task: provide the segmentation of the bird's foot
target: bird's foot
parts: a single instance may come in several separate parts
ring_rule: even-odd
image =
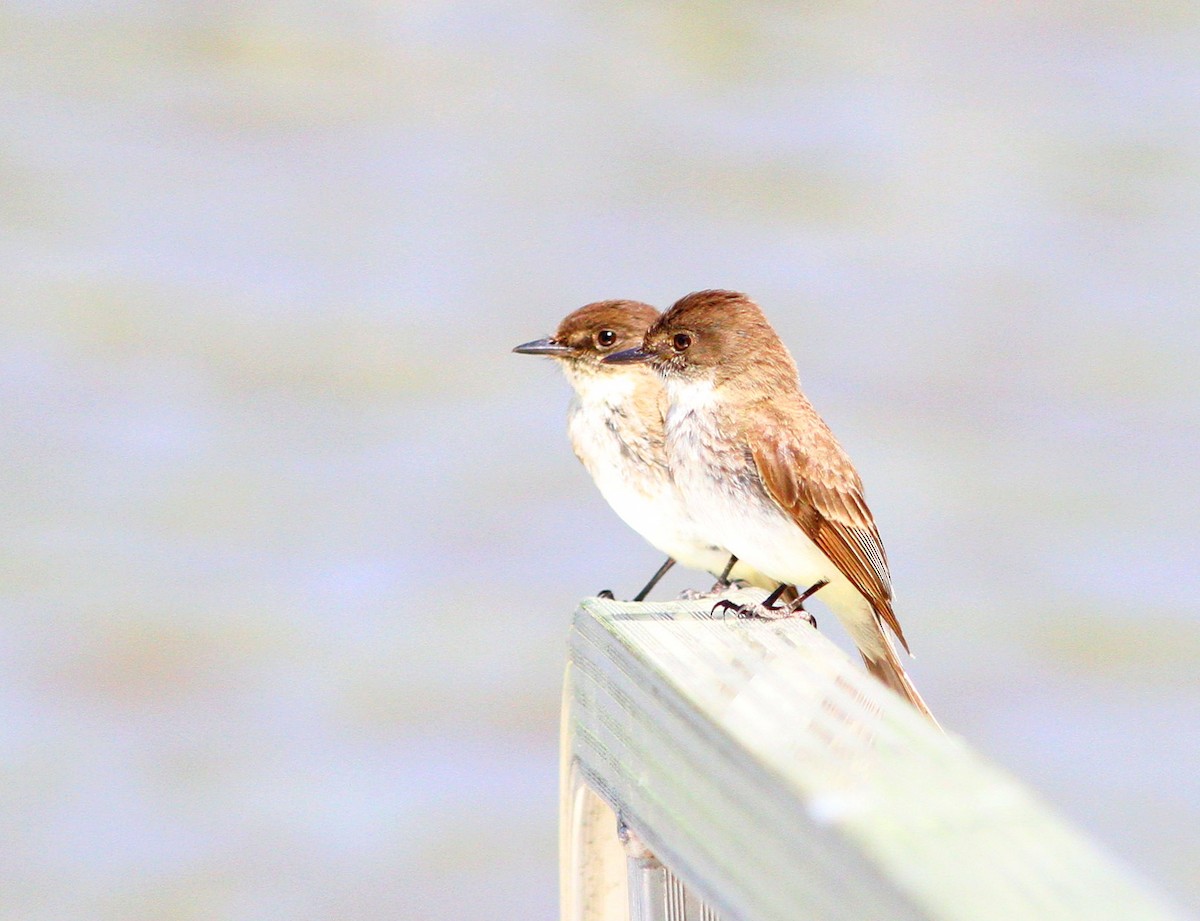
[[[812,586],[790,602],[780,602],[780,598],[792,587],[782,584],[761,603],[739,604],[728,599],[718,602],[713,608],[711,613],[714,617],[719,609],[723,611],[723,617],[731,611],[740,618],[754,618],[777,620],[788,617],[802,615],[813,628],[817,627],[816,619],[804,607],[805,600],[829,583],[824,580]]]
[[[602,599],[615,600],[614,594],[611,590],[606,589],[598,591],[595,597]]]
[[[716,618],[718,611],[721,611],[721,617],[725,618],[731,614],[740,619],[752,619],[775,620],[787,617],[791,613],[786,605],[768,605],[764,603],[738,603],[728,598],[715,603],[710,615]]]
[[[716,617],[719,610],[723,618],[731,614],[741,619],[780,620],[795,616],[805,619],[815,630],[817,623],[816,618],[801,605],[778,604],[769,606],[763,603],[739,603],[726,599],[715,603],[710,616]]]
[[[738,603],[728,599],[720,601],[714,606],[711,612],[711,616],[715,616],[718,610],[722,610],[722,618],[732,611],[739,618],[756,618],[773,620],[790,615],[790,607],[785,603],[780,604],[779,599],[787,591],[788,585],[780,584],[777,589],[760,603]]]

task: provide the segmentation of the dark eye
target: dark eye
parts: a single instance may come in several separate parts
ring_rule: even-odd
[[[596,340],[599,346],[604,347],[611,347],[617,340],[617,335],[613,330],[605,329],[597,333]]]
[[[673,346],[676,352],[681,352],[685,351],[692,345],[692,337],[687,333],[681,333],[676,334],[673,338]]]

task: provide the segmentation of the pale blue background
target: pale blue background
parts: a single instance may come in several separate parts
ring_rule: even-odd
[[[555,798],[558,683],[574,600],[605,586],[629,595],[659,562],[603,505],[569,451],[562,428],[567,387],[550,364],[508,354],[587,300],[634,296],[664,306],[691,289],[722,285],[752,292],[796,354],[807,389],[858,463],[890,552],[917,682],[944,723],[1033,786],[1090,834],[1193,910],[1200,908],[1200,629],[1196,566],[1200,205],[1200,14],[1192,3],[778,3],[206,3],[7,3],[0,10],[0,466],[4,513],[0,537],[0,917],[18,919],[552,919],[556,904]],[[674,575],[669,591],[707,580]]]

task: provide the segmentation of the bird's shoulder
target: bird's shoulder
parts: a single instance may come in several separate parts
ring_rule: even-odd
[[[805,489],[820,492],[858,494],[862,492],[861,479],[845,451],[823,419],[802,395],[778,394],[748,402],[744,411],[735,416],[741,442],[756,447],[755,454],[762,457],[761,463],[770,467],[781,488],[798,498]]]

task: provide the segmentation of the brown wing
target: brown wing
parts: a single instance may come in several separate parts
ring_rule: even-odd
[[[831,434],[821,425],[810,445],[803,445],[789,431],[754,439],[750,449],[761,480],[776,502],[793,517],[807,535],[864,596],[908,651],[908,647],[892,607],[892,590],[886,555],[872,515],[863,498],[861,481]]]

